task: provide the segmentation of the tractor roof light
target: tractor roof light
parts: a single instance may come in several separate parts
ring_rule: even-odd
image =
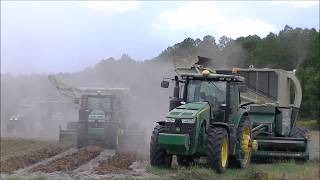
[[[207,77],[208,76],[210,75],[210,71],[206,69],[202,71],[202,75]]]
[[[232,67],[232,74],[237,74],[239,69],[239,68],[234,67],[233,69]]]

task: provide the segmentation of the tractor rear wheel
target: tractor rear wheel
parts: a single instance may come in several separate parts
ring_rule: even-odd
[[[288,136],[295,138],[307,138],[308,134],[309,134],[309,130],[308,129],[304,127],[294,126],[291,130],[290,135]],[[302,158],[299,158],[299,159],[304,161],[308,161],[310,157],[310,156],[307,148],[306,152],[307,150],[308,155]],[[307,145],[308,147],[308,144]]]
[[[117,148],[119,144],[119,138],[118,131],[119,131],[117,126],[113,125],[107,125],[107,127],[105,129],[105,146],[110,149],[117,149]]]
[[[192,156],[189,156],[177,155],[177,161],[180,166],[190,166],[194,161]]]
[[[81,123],[79,123],[77,127],[77,143],[76,141],[77,148],[81,148],[88,145],[87,129],[87,126],[85,124]]]
[[[152,166],[163,167],[171,167],[172,157],[172,155],[168,154],[167,154],[165,150],[161,148],[158,142],[159,133],[163,132],[164,128],[163,126],[159,125],[157,125],[154,129],[151,137],[150,148],[150,163]]]
[[[242,154],[242,157],[235,157],[234,160],[233,164],[234,164],[239,168],[245,168],[250,164],[251,158],[252,148],[250,147],[251,139],[251,132],[252,126],[250,120],[248,116],[243,116],[240,121],[239,128],[238,126],[237,133],[237,141],[239,142]]]
[[[228,165],[229,143],[229,137],[227,132],[225,128],[220,127],[216,127],[210,126],[208,130],[208,144],[209,150],[208,159],[208,163],[211,168],[215,169],[217,173],[221,173],[225,171],[226,170]]]
[[[305,138],[306,136],[309,132],[309,130],[307,128],[303,127],[296,126],[294,127],[293,127],[290,133],[290,137],[299,138]]]

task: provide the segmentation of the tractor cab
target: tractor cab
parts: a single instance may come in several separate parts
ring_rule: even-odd
[[[199,66],[195,65],[190,69],[196,72],[186,72],[182,69],[176,69],[181,78],[177,76],[173,79],[175,83],[173,98],[171,98],[170,102],[170,106],[169,110],[171,111],[175,109],[184,109],[187,107],[191,107],[195,104],[208,104],[210,111],[210,121],[221,122],[228,122],[230,118],[234,118],[233,117],[240,106],[240,92],[245,92],[246,88],[243,77],[234,75],[230,75],[216,74],[216,72],[206,68]],[[161,84],[163,88],[167,88],[170,82],[164,80]]]
[[[100,126],[104,123],[112,121],[113,113],[113,106],[114,96],[112,95],[83,95],[81,99],[81,106],[82,111],[87,111],[88,113],[88,119],[87,117],[88,123],[95,124],[95,126]]]

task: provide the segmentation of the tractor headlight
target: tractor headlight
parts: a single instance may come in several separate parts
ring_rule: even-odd
[[[195,123],[195,120],[197,119],[193,118],[191,119],[181,119],[181,122],[184,123],[191,124]]]
[[[17,119],[19,118],[14,118],[15,121],[19,120]]]
[[[166,120],[164,121],[169,122],[175,122],[175,119],[173,118],[166,118]]]

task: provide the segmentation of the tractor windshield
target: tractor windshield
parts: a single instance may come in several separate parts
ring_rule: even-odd
[[[111,98],[107,97],[88,97],[88,108],[92,109],[93,110],[103,110],[105,112],[111,112]]]
[[[213,107],[219,107],[220,105],[225,103],[226,97],[226,82],[220,81],[209,81],[193,80],[189,80],[189,82],[187,90],[187,102],[196,102],[207,101]]]

